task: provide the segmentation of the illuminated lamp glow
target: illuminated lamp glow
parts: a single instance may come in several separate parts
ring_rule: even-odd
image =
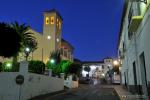
[[[30,50],[30,48],[26,47],[25,50],[27,52],[31,51]]]
[[[51,39],[51,36],[47,36],[47,39]]]
[[[116,59],[113,63],[114,65],[118,65],[119,64],[117,60]]]
[[[56,60],[52,59],[51,58],[50,63],[54,64],[56,62],[54,61]]]

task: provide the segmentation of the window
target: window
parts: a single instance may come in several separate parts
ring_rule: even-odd
[[[133,65],[133,70],[134,80],[134,84],[137,85],[137,79],[136,68],[136,64],[134,60]]]
[[[67,57],[67,51],[65,49],[64,54],[64,56]]]
[[[124,41],[123,43],[123,52],[127,51],[126,50],[126,47]]]
[[[131,5],[128,16],[128,27],[129,29],[129,25],[130,25],[133,14],[133,10],[132,5]]]
[[[59,20],[59,29],[61,29],[61,22]]]
[[[63,56],[63,49],[62,47],[60,52]]]
[[[142,53],[141,54],[139,58],[140,58],[140,63],[141,71],[142,79],[142,83],[147,86],[147,74],[146,70],[145,57],[144,52]]]
[[[52,15],[51,20],[51,22],[49,23],[54,24],[54,17]]]
[[[143,51],[140,56],[139,55],[140,61],[141,75],[142,82],[143,86],[142,85],[144,94],[148,95],[148,83],[147,85],[148,81],[147,78],[148,80],[147,75],[146,64],[145,59],[145,55]]]
[[[102,65],[102,69],[104,69],[104,65]]]
[[[57,19],[57,28],[59,24],[59,22],[58,17]]]
[[[128,30],[129,28],[132,20],[133,12],[132,3],[131,5],[128,16]],[[128,39],[130,40],[132,38],[133,32],[128,32]]]
[[[68,58],[70,58],[71,53],[68,51]]]
[[[49,17],[46,17],[45,22],[47,26],[49,23]]]

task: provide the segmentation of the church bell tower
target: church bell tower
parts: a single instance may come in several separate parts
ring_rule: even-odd
[[[46,59],[43,59],[45,62],[45,60],[47,61],[48,60],[51,53],[52,52],[60,49],[61,45],[61,41],[62,25],[62,18],[58,12],[59,11],[57,11],[54,9],[47,11],[44,12],[44,16],[43,29],[43,43],[44,41],[43,48],[43,56],[46,56]]]

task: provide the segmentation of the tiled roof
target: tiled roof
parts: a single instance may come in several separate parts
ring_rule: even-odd
[[[60,14],[57,10],[53,8],[54,9],[44,11],[44,13],[48,13],[55,12],[61,19],[62,21],[63,19]]]
[[[66,44],[70,46],[73,51],[74,49],[74,47],[67,41],[63,39],[62,38],[61,42]]]

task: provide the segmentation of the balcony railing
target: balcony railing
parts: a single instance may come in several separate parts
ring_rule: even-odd
[[[128,28],[129,33],[131,33],[136,32],[143,18],[143,16],[139,15],[134,15],[133,12],[134,12],[131,4],[131,7],[129,11],[128,18],[129,23]]]
[[[129,24],[129,28],[128,31],[131,32],[129,33],[136,32],[143,18],[143,16],[132,16],[131,21]]]

